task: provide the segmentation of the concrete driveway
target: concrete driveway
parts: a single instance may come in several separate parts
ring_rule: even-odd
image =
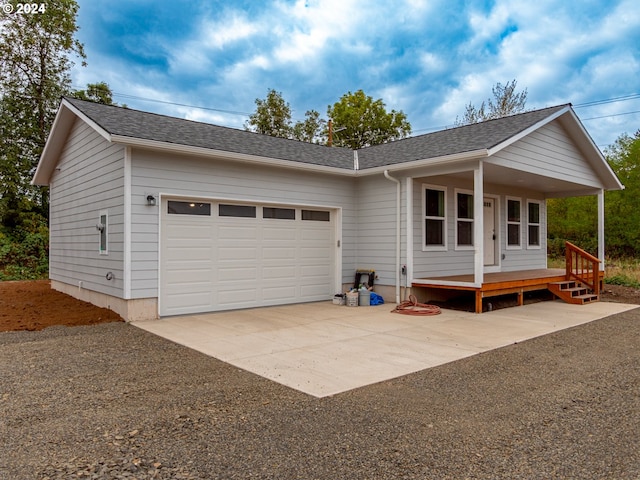
[[[303,304],[165,318],[153,321],[134,322],[133,325],[236,366],[316,397],[323,397],[404,375],[549,333],[585,323],[637,307],[633,305],[599,302],[583,305],[569,305],[559,301],[550,301],[479,314],[447,310],[436,316],[408,316],[389,312],[395,307],[388,304],[372,307],[350,307],[334,305],[330,302]]]

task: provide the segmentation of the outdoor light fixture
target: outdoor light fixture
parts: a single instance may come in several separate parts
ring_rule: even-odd
[[[149,195],[146,197],[147,205],[151,206],[155,206],[156,204],[156,199],[153,195]]]

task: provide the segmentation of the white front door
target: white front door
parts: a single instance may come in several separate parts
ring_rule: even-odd
[[[483,216],[484,220],[484,266],[495,265],[496,247],[495,216],[495,198],[484,198],[483,204],[484,206]]]

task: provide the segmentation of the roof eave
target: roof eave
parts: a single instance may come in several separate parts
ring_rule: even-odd
[[[356,172],[357,176],[364,176],[384,173],[384,171],[395,172],[414,169],[422,167],[431,167],[457,163],[467,161],[473,159],[486,158],[489,154],[487,149],[480,149],[471,151],[436,157],[428,158],[402,163],[386,165],[362,169]]]
[[[568,112],[571,112],[571,106],[568,105],[563,108],[551,114],[533,125],[510,137],[504,141],[488,149],[489,156],[493,155],[497,152],[504,149],[525,137],[529,135],[533,132],[550,123]]]
[[[622,190],[624,187],[619,180],[600,151],[597,147],[577,116],[570,105],[567,106],[557,111],[514,136],[488,150],[490,156],[511,145],[544,126],[562,117],[571,119],[570,123],[571,135],[578,135],[582,137],[580,140],[576,139],[579,145],[586,145],[587,151],[583,153],[592,164],[599,176],[605,190]]]
[[[126,146],[156,150],[177,152],[188,155],[221,158],[247,163],[269,166],[275,166],[300,170],[310,171],[347,176],[352,176],[356,173],[348,168],[343,168],[321,165],[310,163],[245,154],[199,147],[131,137],[116,135],[111,135],[111,141]]]
[[[62,99],[45,145],[32,180],[30,184],[44,186],[49,185],[51,177],[58,161],[65,142],[76,118],[79,118],[88,124],[97,132],[108,141],[111,141],[111,135],[90,119],[65,99]]]

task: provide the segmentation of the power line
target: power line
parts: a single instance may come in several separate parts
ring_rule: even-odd
[[[640,98],[640,94],[636,93],[618,97],[614,97],[609,99],[601,100],[597,100],[580,104],[573,105],[573,108],[581,108],[599,105],[619,102],[637,99]]]
[[[151,99],[127,94],[115,93],[114,91],[113,96],[121,98],[135,100],[151,102],[168,105],[184,107],[216,112],[244,116],[250,116],[251,113],[242,112],[230,110],[220,109],[210,107],[206,107],[194,105],[185,104],[176,102],[165,101],[156,99]]]
[[[112,95],[119,98],[142,101],[174,106],[184,107],[233,115],[237,115],[245,117],[250,117],[252,113],[208,107],[154,99],[127,94],[113,92]],[[573,105],[573,109],[584,108],[607,104],[640,99],[640,93],[634,93],[618,97],[614,97],[607,99],[596,100]],[[582,121],[588,121],[640,113],[640,111],[633,111],[631,112],[626,112],[582,119]],[[414,130],[412,133],[435,131],[455,127],[455,125],[443,125],[441,126],[428,127]]]
[[[627,112],[617,114],[613,114],[595,117],[583,119],[580,120],[582,121],[586,121],[600,119],[613,117],[633,114],[640,113],[640,110],[637,111]]]
[[[640,92],[619,97],[614,97],[607,99],[591,101],[580,104],[572,105],[574,109],[601,105],[626,101],[640,99]],[[640,112],[640,111],[634,111],[630,112],[625,112],[616,114],[612,114],[589,118],[585,119],[581,119],[581,121],[586,121],[635,114]],[[454,127],[457,125],[443,125],[445,126],[428,127],[415,130],[411,133],[437,131]]]

